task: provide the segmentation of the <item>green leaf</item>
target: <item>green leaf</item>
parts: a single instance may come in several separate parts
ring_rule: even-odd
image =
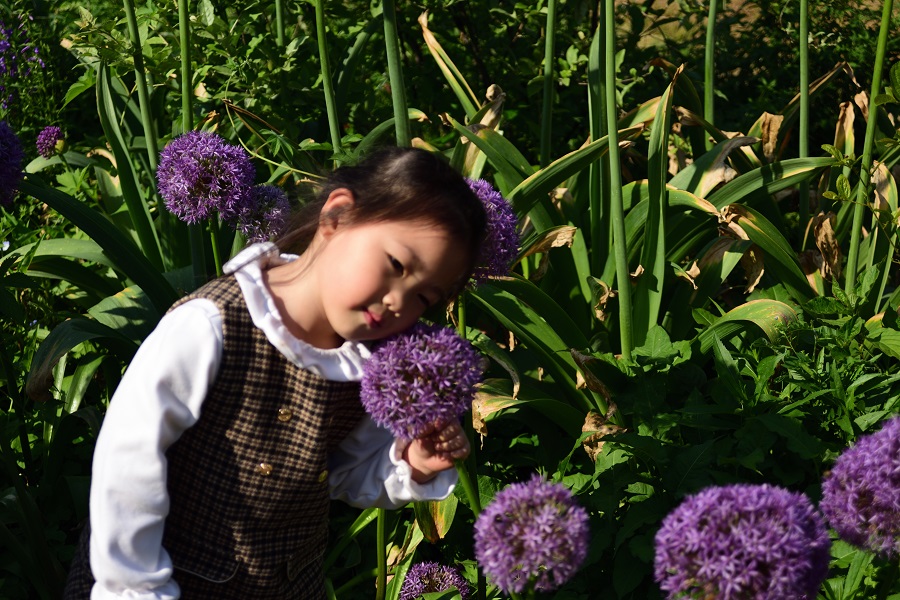
[[[608,144],[607,137],[603,137],[559,158],[544,168],[525,179],[509,193],[508,198],[520,216],[528,213],[534,205],[546,198],[551,191],[572,176],[586,168],[594,161],[606,153]],[[640,134],[643,129],[642,125],[618,131],[618,140],[623,141],[632,139]]]
[[[129,239],[99,212],[91,209],[74,198],[32,178],[28,178],[19,185],[22,192],[28,194],[45,203],[77,225],[101,247],[106,255],[106,260],[112,261],[118,269],[142,288],[160,312],[164,312],[179,298],[178,294],[156,267],[151,264],[130,239]]]
[[[697,336],[695,340],[699,345],[701,355],[706,355],[715,343],[717,337],[723,340],[743,332],[747,331],[747,324],[752,324],[759,328],[770,341],[775,341],[780,334],[780,330],[784,325],[797,319],[797,315],[793,308],[786,304],[775,300],[761,299],[749,301],[735,308],[719,318]]]
[[[900,98],[900,62],[895,62],[892,66],[889,73],[890,84],[890,88],[893,94],[893,98]]]
[[[153,266],[162,271],[163,266],[159,241],[145,198],[138,181],[137,170],[132,160],[119,125],[119,120],[112,95],[109,68],[102,64],[99,68],[99,77],[97,83],[97,92],[98,112],[103,129],[115,157],[118,177],[120,182],[124,201],[126,205],[143,252]]]
[[[60,358],[85,341],[94,340],[101,342],[116,354],[121,362],[127,364],[137,350],[137,344],[106,325],[80,317],[67,320],[55,327],[37,349],[31,363],[26,385],[26,390],[30,398],[37,400],[45,400],[50,399],[49,389],[53,381],[53,369]]]
[[[95,73],[94,70],[89,68],[85,70],[69,88],[66,93],[65,99],[61,108],[65,108],[70,102],[86,91],[93,89],[96,83]]]

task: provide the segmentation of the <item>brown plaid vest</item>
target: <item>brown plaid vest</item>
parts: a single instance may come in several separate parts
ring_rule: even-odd
[[[220,369],[204,401],[199,421],[169,448],[167,483],[171,501],[163,542],[177,570],[174,575],[187,599],[206,597],[215,590],[216,598],[314,598],[324,595],[320,562],[326,546],[328,509],[327,456],[363,418],[358,383],[332,382],[290,363],[253,324],[235,277],[224,277],[207,284],[175,305],[193,298],[206,298],[217,304],[223,319],[224,347]]]

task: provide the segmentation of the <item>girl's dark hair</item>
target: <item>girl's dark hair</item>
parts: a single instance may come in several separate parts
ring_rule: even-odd
[[[350,189],[354,198],[353,207],[340,214],[341,219],[351,225],[375,222],[427,220],[444,229],[459,245],[459,250],[468,257],[467,268],[462,283],[468,280],[475,265],[485,233],[486,219],[484,207],[462,175],[450,166],[441,156],[421,149],[390,147],[380,149],[357,164],[336,169],[318,189],[315,199],[304,205],[296,214],[286,229],[287,233],[276,241],[281,251],[297,254],[303,253],[313,240],[320,221],[322,208],[332,191],[341,188]]]

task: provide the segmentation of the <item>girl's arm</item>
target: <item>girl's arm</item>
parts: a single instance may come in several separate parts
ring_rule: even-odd
[[[183,305],[164,316],[154,331],[140,347],[116,391],[106,415],[95,447],[90,498],[91,539],[90,544],[91,567],[97,582],[92,591],[92,600],[119,598],[155,600],[179,598],[180,590],[172,578],[172,563],[162,544],[163,528],[169,505],[166,483],[166,449],[199,419],[202,401],[219,365],[222,345],[221,320],[215,306],[207,300],[194,300]]]
[[[444,470],[425,483],[417,483],[413,478],[413,469],[402,457],[409,443],[395,440],[389,431],[376,425],[370,418],[365,417],[362,421],[340,445],[330,458],[329,467],[329,484],[332,498],[340,500],[357,507],[398,508],[412,501],[439,500],[446,498],[452,493],[457,481],[456,469]]]

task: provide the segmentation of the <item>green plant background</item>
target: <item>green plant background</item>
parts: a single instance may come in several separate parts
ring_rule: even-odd
[[[300,205],[322,172],[379,144],[394,143],[398,114],[408,114],[412,143],[441,152],[468,176],[489,178],[509,198],[519,218],[524,241],[512,273],[467,291],[449,314],[432,317],[457,327],[488,357],[490,365],[472,413],[473,454],[465,468],[476,491],[385,513],[333,505],[326,572],[331,598],[394,597],[410,563],[430,559],[459,564],[483,597],[503,597],[478,571],[470,538],[475,515],[497,491],[536,472],[566,485],[591,515],[591,548],[583,569],[553,598],[660,598],[652,577],[653,537],[663,517],[685,497],[707,486],[738,482],[778,484],[819,499],[821,478],[842,450],[898,411],[900,340],[896,255],[899,68],[898,10],[882,15],[883,3],[819,2],[809,7],[809,75],[824,80],[810,91],[808,111],[798,97],[800,4],[765,0],[718,6],[713,65],[704,63],[708,5],[692,2],[432,2],[395,7],[402,83],[391,76],[386,55],[383,2],[322,4],[324,38],[319,40],[315,2],[188,2],[190,45],[180,37],[177,3],[16,2],[0,11],[4,23],[30,13],[29,33],[48,66],[29,77],[6,82],[21,98],[1,116],[17,131],[29,155],[20,195],[0,216],[0,365],[2,496],[0,519],[0,598],[58,598],[87,510],[91,452],[108,400],[135,350],[170,303],[208,278],[244,241],[217,220],[189,229],[165,211],[154,188],[155,151],[187,128],[210,129],[251,152],[260,182],[277,183]],[[897,566],[834,538],[831,569],[821,599],[898,598]],[[38,158],[33,144],[38,131],[50,124],[63,126],[69,148],[52,159]],[[704,70],[713,67],[714,119],[703,123]],[[780,129],[760,120],[764,112],[784,118]],[[841,102],[856,116],[854,124],[839,120]],[[856,251],[860,267],[848,275],[846,256]],[[134,7],[137,39],[128,30],[129,5]],[[426,10],[431,46],[418,19]]]

